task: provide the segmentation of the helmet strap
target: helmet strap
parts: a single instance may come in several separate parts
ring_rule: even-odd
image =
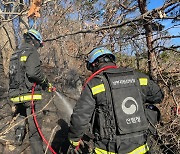
[[[102,64],[111,62],[114,63],[113,57],[110,55],[106,55],[102,56],[98,58],[92,63],[87,62],[87,66],[86,64],[87,69],[91,71],[91,72],[95,72],[100,68],[98,67]]]
[[[26,33],[23,35],[25,42],[30,43],[32,40],[32,36],[27,33]]]
[[[101,65],[102,64],[104,64],[112,62],[113,63],[114,62],[112,57],[109,55],[105,55],[101,57],[100,57],[91,64],[92,70],[92,72],[96,72],[99,68]]]
[[[27,43],[29,43],[32,42],[33,45],[34,45],[36,48],[42,47],[41,43],[39,42],[40,41],[35,38],[33,35],[27,33],[26,35],[23,35],[26,36],[24,37]],[[26,38],[25,37],[26,37]]]
[[[92,72],[96,72],[97,71],[99,67],[98,68],[99,64],[99,63],[100,62],[96,61],[90,64],[89,65],[89,70]]]
[[[38,48],[41,46],[40,42],[35,39],[32,40],[32,41],[35,47]]]
[[[105,63],[114,62],[113,57],[110,55],[105,55],[103,56],[98,58],[98,62],[101,63]]]

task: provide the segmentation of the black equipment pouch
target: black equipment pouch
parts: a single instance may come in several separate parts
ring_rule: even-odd
[[[16,51],[18,52],[13,53],[10,60],[9,73],[9,80],[10,78],[9,87],[11,89],[18,89],[22,83],[26,82],[24,81],[25,79],[24,80],[25,75],[23,70],[23,66],[19,63],[21,63],[20,59],[21,53],[21,51]]]
[[[140,91],[140,84],[132,69],[127,69],[121,70],[120,68],[118,72],[116,68],[116,71],[110,70],[109,70],[104,73],[107,78],[108,79],[111,90],[112,100],[114,108],[115,115],[117,126],[117,133],[121,135],[122,134],[134,133],[135,132],[146,130],[148,129],[148,122],[144,112],[143,102]]]
[[[150,125],[149,124],[149,128],[148,128],[151,133],[152,134],[156,134],[157,132],[155,126],[155,125],[159,123],[161,115],[160,111],[155,105],[151,104],[146,104],[145,109],[145,113],[148,121]]]

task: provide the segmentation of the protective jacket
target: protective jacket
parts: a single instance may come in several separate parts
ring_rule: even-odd
[[[29,98],[31,94],[31,90],[34,82],[38,83],[37,84],[35,91],[34,99],[38,99],[37,100],[41,99],[41,96],[37,95],[41,89],[40,85],[41,86],[47,86],[47,80],[45,76],[42,72],[40,65],[39,54],[34,46],[28,43],[24,43],[19,50],[12,54],[10,61],[9,76],[10,80],[9,85],[9,95],[12,101],[15,102],[21,102],[31,100],[31,97],[29,100]]]
[[[144,111],[144,103],[158,103],[163,99],[163,94],[158,85],[148,78],[148,76],[142,73],[132,70],[134,69],[121,68],[116,69],[109,69],[104,71],[97,75],[87,84],[85,88],[82,92],[81,96],[76,105],[74,109],[73,113],[71,117],[71,122],[69,134],[69,139],[72,141],[77,141],[81,138],[88,128],[88,123],[90,123],[92,128],[92,132],[94,136],[95,148],[95,153],[107,153],[107,151],[113,154],[118,153],[135,153],[139,152],[144,153],[148,151],[148,147],[146,143],[146,132],[149,126],[149,124]]]

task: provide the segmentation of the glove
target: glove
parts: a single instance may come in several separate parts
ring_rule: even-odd
[[[46,90],[48,87],[48,83],[49,83],[47,78],[44,78],[44,79],[40,84],[43,90]]]
[[[81,140],[77,142],[70,140],[70,144],[69,148],[67,152],[67,154],[82,154],[81,148],[84,148],[84,144],[82,140]]]
[[[56,90],[56,88],[50,83],[48,83],[48,92],[55,92]]]
[[[47,78],[46,77],[41,84],[43,90],[48,90],[48,92],[52,92],[56,91],[56,89],[50,82],[49,83]]]

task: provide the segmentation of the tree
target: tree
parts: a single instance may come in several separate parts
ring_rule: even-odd
[[[117,56],[117,61],[118,65],[129,66],[140,69],[142,71],[150,74],[152,78],[158,81],[165,90],[166,99],[160,108],[164,109],[165,107],[168,112],[163,112],[163,117],[172,117],[165,114],[171,114],[171,107],[178,107],[179,103],[178,101],[179,97],[177,88],[179,79],[178,80],[179,44],[170,41],[174,39],[179,39],[179,34],[175,35],[168,31],[179,26],[179,7],[180,5],[178,0],[166,0],[163,5],[152,10],[148,10],[148,5],[149,1],[145,0],[110,0],[106,1],[98,0],[46,0],[41,3],[40,13],[41,17],[35,20],[34,28],[40,30],[44,38],[44,48],[41,49],[40,53],[43,64],[47,71],[49,70],[53,75],[52,79],[57,82],[65,82],[69,70],[76,69],[84,81],[88,74],[84,64],[88,53],[91,49],[97,46],[102,45],[106,46],[114,52]],[[13,29],[12,18],[13,16],[20,19],[19,29],[21,34],[30,27],[28,21],[28,17],[27,15],[29,7],[26,3],[19,3],[20,1],[4,3],[4,1],[1,1],[0,8],[0,32],[2,36],[0,44],[4,57],[3,58],[6,75],[8,72],[9,57],[17,45],[14,36],[16,33]],[[13,4],[14,4],[11,12],[3,9],[4,4]],[[170,27],[164,26],[164,21],[172,22]],[[178,141],[176,140],[173,145],[174,146],[178,145]],[[166,135],[162,138],[166,140]],[[172,129],[168,129],[174,133]]]

